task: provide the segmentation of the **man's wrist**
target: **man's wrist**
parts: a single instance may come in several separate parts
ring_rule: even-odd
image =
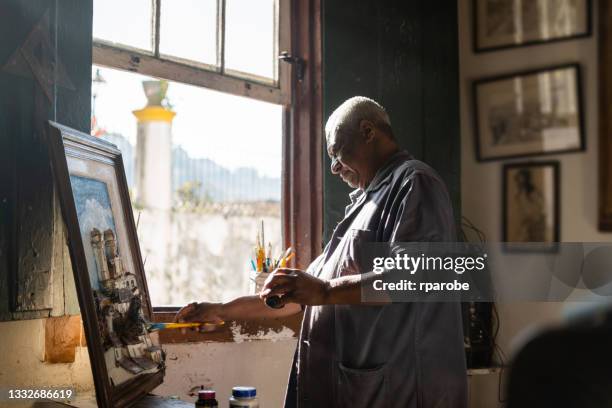
[[[325,281],[326,290],[325,291],[325,304],[359,304],[361,300],[361,281],[362,275],[358,274],[354,275],[349,275]]]
[[[225,304],[220,302],[218,303],[214,303],[213,306],[213,314],[223,321],[228,320],[227,317],[227,309]]]
[[[331,304],[332,303],[333,295],[333,288],[332,281],[330,280],[324,280],[323,283],[324,283],[323,288],[322,298],[323,296],[321,303],[323,305]]]

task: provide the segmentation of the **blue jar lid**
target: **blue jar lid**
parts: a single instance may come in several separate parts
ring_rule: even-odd
[[[237,386],[232,388],[232,396],[238,398],[252,398],[256,396],[256,389],[255,387],[243,386]]]

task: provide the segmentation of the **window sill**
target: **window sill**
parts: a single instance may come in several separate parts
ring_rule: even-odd
[[[228,342],[239,343],[247,341],[274,341],[292,339],[298,336],[302,319],[302,313],[285,318],[271,319],[262,319],[246,321],[231,321],[222,326],[214,332],[200,333],[195,331],[189,330],[184,334],[179,330],[167,330],[159,332],[160,344],[188,343],[197,342],[219,342],[223,343]],[[153,322],[168,322],[173,320],[178,308],[160,307],[162,308],[154,308],[153,317]]]

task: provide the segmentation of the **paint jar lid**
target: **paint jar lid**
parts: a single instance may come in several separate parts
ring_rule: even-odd
[[[198,398],[201,400],[214,400],[216,395],[214,390],[199,390],[198,393]]]
[[[236,398],[252,398],[256,396],[256,389],[255,387],[245,386],[237,386],[232,388],[232,396]]]

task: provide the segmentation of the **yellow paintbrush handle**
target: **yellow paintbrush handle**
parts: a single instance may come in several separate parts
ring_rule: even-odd
[[[201,326],[204,323],[194,322],[190,322],[188,323],[165,323],[165,329],[173,329],[188,328],[192,328]]]
[[[164,326],[165,329],[170,329],[191,328],[198,327],[204,325],[223,325],[224,323],[222,320],[221,322],[215,323],[204,322],[204,323],[200,322],[196,322],[176,323],[165,323]]]
[[[286,267],[288,262],[293,258],[294,254],[293,252],[287,256],[281,259],[279,267],[282,268]]]

